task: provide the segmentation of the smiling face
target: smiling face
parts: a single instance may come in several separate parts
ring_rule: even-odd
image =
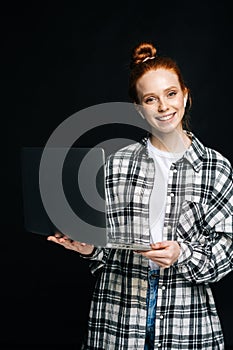
[[[142,77],[138,79],[136,86],[141,110],[148,123],[151,125],[154,132],[161,134],[168,134],[174,132],[175,130],[182,131],[182,121],[185,109],[185,103],[187,96],[186,92],[182,90],[177,75],[170,70],[159,68],[156,70],[151,70],[145,73]]]

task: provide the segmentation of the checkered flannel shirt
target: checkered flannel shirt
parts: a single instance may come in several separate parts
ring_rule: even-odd
[[[232,207],[233,202],[232,169],[230,162],[218,152],[203,145],[191,132],[192,144],[181,159],[172,165],[170,169],[167,190],[166,208],[163,235],[163,240],[175,240],[180,243],[181,253],[177,262],[173,266],[160,270],[155,329],[155,349],[171,350],[180,349],[184,350],[199,349],[224,349],[224,341],[220,323],[210,286],[212,282],[218,281],[232,271],[233,262],[232,227]],[[90,266],[94,274],[99,270],[90,310],[87,338],[83,345],[83,349],[108,350],[144,349],[147,310],[146,303],[148,267],[148,259],[129,251],[114,249],[97,249],[91,259]],[[110,234],[116,237],[124,236],[127,241],[128,235],[133,235],[135,242],[149,243],[149,200],[153,185],[155,168],[153,160],[148,155],[146,138],[140,142],[127,146],[108,157],[106,164],[107,215]]]

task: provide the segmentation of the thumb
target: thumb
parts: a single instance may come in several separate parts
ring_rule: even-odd
[[[168,245],[169,247],[169,242],[167,241],[161,241],[163,242],[158,242],[154,244],[151,245],[153,249],[163,249],[167,247]]]

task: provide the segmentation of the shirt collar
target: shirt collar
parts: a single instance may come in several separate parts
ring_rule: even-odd
[[[185,131],[192,141],[191,144],[184,154],[183,158],[187,160],[191,165],[196,172],[198,172],[199,171],[206,151],[205,147],[192,132],[188,131]],[[148,134],[140,140],[141,147],[140,151],[142,151],[147,155],[145,156],[149,157],[147,146],[148,139],[150,135],[150,133],[146,133]]]
[[[186,131],[187,135],[191,137],[192,141],[191,145],[190,146],[186,151],[184,155],[184,159],[185,157],[190,163],[193,167],[196,172],[198,172],[199,171],[203,161],[204,155],[206,153],[206,149],[204,145],[200,142],[196,136],[191,132]]]

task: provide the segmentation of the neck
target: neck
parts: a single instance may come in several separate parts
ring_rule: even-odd
[[[186,134],[183,129],[179,130],[175,129],[170,133],[161,133],[156,130],[152,130],[152,133],[150,139],[153,146],[163,151],[175,153],[179,153],[184,152],[190,146],[191,142],[190,138]]]

